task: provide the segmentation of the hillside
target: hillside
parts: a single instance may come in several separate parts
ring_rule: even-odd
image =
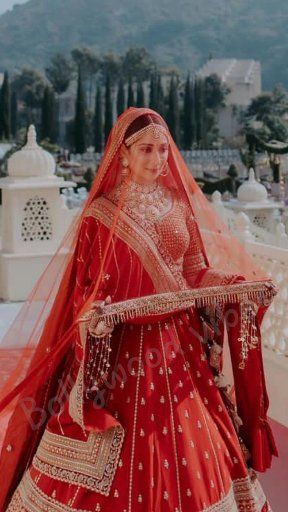
[[[121,0],[30,0],[26,4],[15,6],[12,10],[0,16],[0,70],[23,66],[44,67],[49,60],[50,56],[59,51],[67,52],[78,46],[90,46],[102,53],[113,51],[123,53],[129,46],[145,46],[162,66],[177,65],[183,70],[195,69],[205,61],[211,53],[215,57],[253,58],[261,60],[263,67],[264,87],[269,88],[281,82],[288,87],[288,68],[286,62],[288,39],[287,30],[288,8],[286,0],[203,0],[159,0]]]

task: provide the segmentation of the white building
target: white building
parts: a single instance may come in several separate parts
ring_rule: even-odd
[[[239,113],[247,108],[251,101],[262,92],[261,77],[261,66],[260,62],[253,60],[223,59],[211,59],[197,72],[197,76],[205,78],[215,73],[221,79],[222,83],[228,87],[230,91],[226,98],[226,106],[219,111],[218,123],[220,136],[227,137],[234,137],[239,131]]]
[[[37,144],[34,125],[29,127],[27,143],[21,150],[14,153],[8,161],[8,176],[0,179],[0,188],[2,192],[2,203],[0,211],[1,221],[0,274],[0,299],[8,301],[16,301],[26,299],[38,278],[55,253],[59,244],[72,220],[72,214],[66,207],[63,201],[64,197],[60,195],[60,189],[74,186],[74,183],[65,181],[55,175],[55,159]]]

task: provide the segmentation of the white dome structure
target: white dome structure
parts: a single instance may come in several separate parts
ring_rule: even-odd
[[[255,177],[255,173],[253,167],[249,171],[249,179],[242,184],[238,189],[237,196],[238,200],[243,203],[266,203],[267,201],[268,194],[265,186],[256,181]]]
[[[55,253],[72,219],[70,212],[63,203],[63,198],[59,190],[75,186],[74,182],[66,181],[61,177],[57,177],[55,173],[55,162],[53,156],[39,146],[36,141],[36,132],[34,126],[29,126],[27,143],[21,150],[14,153],[8,161],[8,168],[9,176],[0,179],[0,188],[2,192],[1,221],[0,278],[0,299],[12,301],[25,300],[31,291],[35,283]]]
[[[56,168],[55,160],[51,154],[44,150],[37,144],[36,135],[36,131],[34,125],[30,125],[27,136],[27,143],[23,148],[12,155],[8,161],[8,175],[11,177],[19,177],[17,178],[32,177],[43,178],[47,179],[49,177],[54,176]]]

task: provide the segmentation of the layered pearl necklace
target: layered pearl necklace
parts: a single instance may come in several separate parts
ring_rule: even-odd
[[[172,207],[172,199],[170,191],[159,185],[159,183],[145,184],[140,184],[134,181],[131,181],[125,185],[126,189],[124,208],[129,208],[138,216],[147,221],[154,221],[165,215]]]

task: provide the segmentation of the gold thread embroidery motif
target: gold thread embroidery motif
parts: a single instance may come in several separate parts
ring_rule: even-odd
[[[15,492],[6,512],[92,512],[87,510],[72,507],[61,503],[52,497],[47,495],[37,487],[36,483],[32,479],[28,469],[19,486]],[[202,512],[237,512],[240,510],[252,512],[260,512],[266,503],[266,499],[262,489],[258,481],[252,484],[250,478],[244,478],[233,481],[230,489],[226,496],[220,501],[211,506],[202,510]],[[270,506],[268,509],[271,512]]]
[[[58,435],[46,430],[43,436],[32,462],[33,466],[42,473],[52,478],[71,484],[77,485],[99,493],[108,496],[117,467],[124,438],[124,428],[117,426],[103,432],[89,434],[87,441],[82,441]]]
[[[125,242],[134,250],[140,259],[145,269],[150,276],[157,291],[162,292],[170,290],[178,290],[179,286],[173,274],[167,266],[158,252],[154,242],[138,224],[134,220],[130,218],[122,211],[121,212],[115,230],[115,234],[121,238]],[[87,213],[103,223],[106,227],[110,228],[114,217],[116,208],[114,204],[101,196],[90,208]],[[183,276],[181,281],[184,281]]]

